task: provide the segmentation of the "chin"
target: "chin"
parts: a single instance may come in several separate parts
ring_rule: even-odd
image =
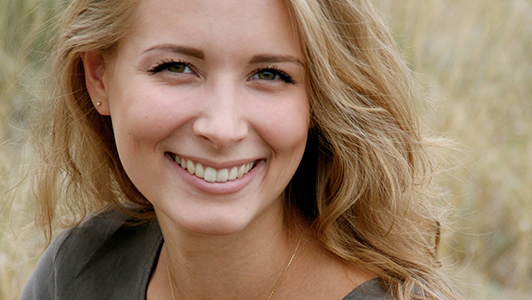
[[[176,222],[183,230],[193,234],[216,236],[228,236],[238,234],[249,228],[252,222],[250,218],[246,218],[241,215],[237,217],[225,215],[225,216],[218,215],[214,216],[196,216],[192,219],[186,220],[181,220],[181,222]]]
[[[156,209],[157,214],[164,218],[165,226],[174,227],[174,230],[181,231],[186,234],[210,236],[225,236],[245,234],[247,232],[251,234],[263,234],[254,231],[260,228],[268,230],[275,228],[279,228],[279,224],[283,224],[284,208],[282,196],[276,199],[268,198],[269,200],[252,195],[241,196],[241,194],[238,198],[231,197],[214,201],[187,201],[168,207],[161,207],[161,209]]]

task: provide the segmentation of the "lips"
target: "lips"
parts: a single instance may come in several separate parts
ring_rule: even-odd
[[[199,162],[195,162],[189,159],[181,158],[173,153],[171,156],[183,169],[187,170],[189,174],[194,175],[199,178],[203,179],[208,182],[221,182],[221,183],[234,180],[241,178],[251,170],[255,166],[255,162],[251,162],[239,165],[226,168],[218,169],[209,166],[205,166]]]

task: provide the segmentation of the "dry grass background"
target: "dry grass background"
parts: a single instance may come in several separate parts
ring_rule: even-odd
[[[454,277],[463,283],[462,288],[470,299],[532,299],[532,0],[373,0],[385,14],[414,70],[419,74],[434,109],[427,112],[426,123],[435,132],[452,139],[463,145],[463,150],[453,154],[459,164],[442,177],[441,182],[448,190],[448,200],[453,208],[451,216],[453,230],[444,232],[442,252]],[[19,168],[32,154],[22,148],[27,112],[42,90],[40,78],[47,72],[42,69],[42,60],[46,55],[46,41],[50,33],[50,20],[61,11],[63,0],[0,0],[0,191],[7,196],[0,199],[13,201],[0,211],[0,299],[16,299],[30,274],[42,249],[42,241],[37,233],[26,230],[33,203],[27,193],[21,193],[15,198],[9,196],[8,187],[25,172]]]

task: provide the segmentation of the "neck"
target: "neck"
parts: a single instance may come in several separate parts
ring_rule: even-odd
[[[231,235],[219,236],[199,235],[177,230],[167,230],[174,227],[164,226],[164,221],[160,220],[165,240],[165,246],[168,252],[168,267],[177,299],[267,299],[294,253],[298,238],[289,234],[281,220],[269,224],[277,224],[274,226],[259,226],[252,224],[243,231]],[[283,286],[279,284],[277,293],[278,297]]]

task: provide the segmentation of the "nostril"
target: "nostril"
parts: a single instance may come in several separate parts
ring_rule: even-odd
[[[242,140],[248,135],[248,129],[246,123],[242,118],[232,118],[221,116],[214,117],[205,116],[196,120],[193,125],[193,131],[195,135],[211,143],[214,148],[218,150],[228,148]]]

